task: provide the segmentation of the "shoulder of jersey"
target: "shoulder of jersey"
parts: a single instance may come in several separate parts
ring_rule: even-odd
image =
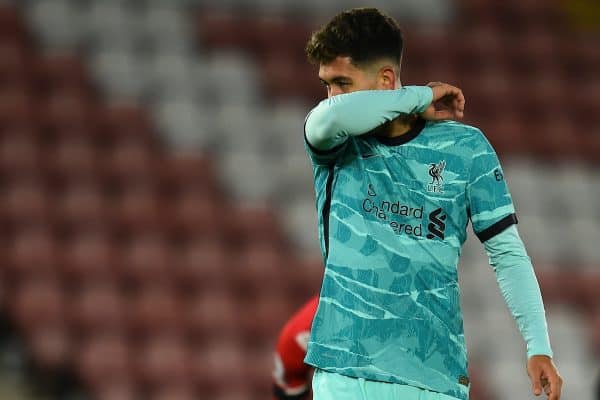
[[[443,132],[453,135],[453,137],[458,138],[474,140],[485,138],[484,134],[479,128],[459,122],[451,120],[443,120],[445,121],[431,122],[429,124],[429,128],[440,133]]]

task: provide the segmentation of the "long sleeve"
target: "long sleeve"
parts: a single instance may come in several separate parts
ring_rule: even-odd
[[[527,345],[527,356],[540,355],[553,355],[549,339],[544,307],[539,286],[530,260],[515,225],[512,225],[484,242],[484,246],[491,264],[495,271],[498,284],[501,292],[508,306]]]
[[[406,86],[396,90],[368,90],[338,95],[322,101],[308,114],[305,124],[305,134],[307,143],[314,149],[318,151],[326,151],[341,145],[350,136],[362,135],[402,114],[408,114],[422,112],[431,104],[433,95],[431,88],[424,86]]]

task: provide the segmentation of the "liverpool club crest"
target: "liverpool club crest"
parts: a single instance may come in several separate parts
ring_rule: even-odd
[[[444,189],[443,184],[444,182],[443,177],[443,173],[446,164],[444,159],[436,164],[437,163],[430,163],[429,168],[428,174],[432,179],[430,183],[429,182],[426,188],[428,192],[443,193]]]

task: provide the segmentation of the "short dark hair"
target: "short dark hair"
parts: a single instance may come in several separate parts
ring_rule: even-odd
[[[350,57],[354,64],[361,65],[383,58],[390,58],[400,65],[403,47],[403,39],[401,29],[397,22],[391,17],[374,8],[355,8],[343,12],[333,17],[331,21],[319,30],[313,33],[306,47],[306,53],[310,63],[321,64],[326,64],[338,57]]]

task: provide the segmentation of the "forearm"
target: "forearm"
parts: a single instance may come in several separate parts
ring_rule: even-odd
[[[500,290],[508,306],[527,345],[527,356],[538,355],[544,355],[553,356],[549,340],[544,307],[538,283],[533,268],[522,241],[519,236],[515,224],[483,243],[491,263],[494,268]]]
[[[433,94],[431,88],[424,86],[408,86],[395,90],[366,90],[335,96],[323,101],[312,110],[307,117],[305,127],[306,138],[310,145],[319,150],[329,150],[341,144],[350,136],[362,135],[393,119],[402,114],[410,114],[424,111],[431,103]]]

